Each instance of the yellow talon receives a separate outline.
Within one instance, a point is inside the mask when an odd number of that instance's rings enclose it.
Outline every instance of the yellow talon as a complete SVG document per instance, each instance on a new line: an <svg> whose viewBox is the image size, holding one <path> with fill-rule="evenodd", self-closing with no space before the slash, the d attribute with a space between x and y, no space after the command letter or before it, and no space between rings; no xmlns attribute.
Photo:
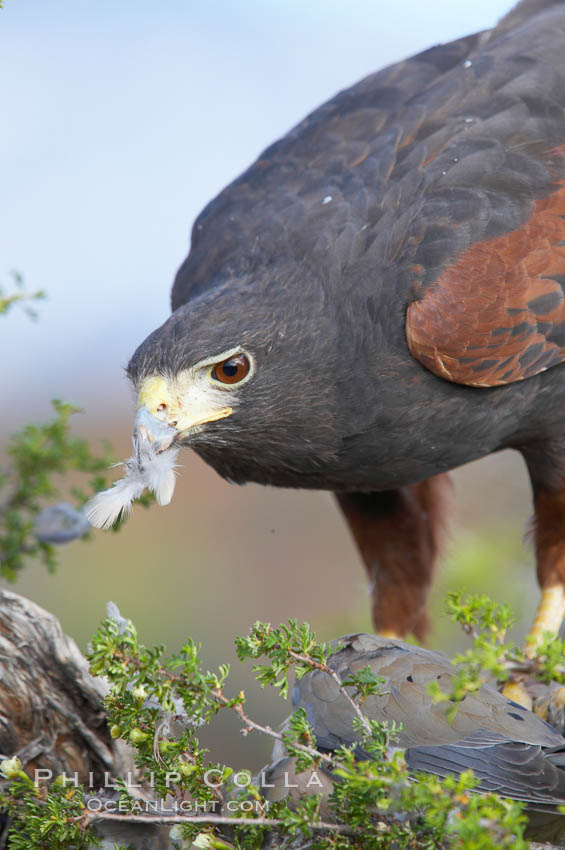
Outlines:
<svg viewBox="0 0 565 850"><path fill-rule="evenodd" d="M549 688L543 698L539 699L534 703L533 712L542 719L549 722L553 725L551 718L562 711L565 704L565 685L554 689Z"/></svg>
<svg viewBox="0 0 565 850"><path fill-rule="evenodd" d="M558 584L544 589L536 613L534 621L526 640L525 656L531 659L535 657L537 649L543 638L545 633L558 634L565 614L565 586ZM522 681L509 681L502 690L503 695L530 710L534 710L537 715L545 720L548 710L548 701L540 701L533 709L533 701ZM560 707L565 705L565 686L554 695L553 702Z"/></svg>
<svg viewBox="0 0 565 850"><path fill-rule="evenodd" d="M524 686L521 682L511 681L505 685L502 692L505 697L521 705L525 708L531 711L532 709L532 699Z"/></svg>
<svg viewBox="0 0 565 850"><path fill-rule="evenodd" d="M563 708L565 705L565 686L562 686L557 689L553 695L552 700L553 704L559 708Z"/></svg>
<svg viewBox="0 0 565 850"><path fill-rule="evenodd" d="M532 709L534 713L543 720L547 721L548 710L549 706L549 700L543 700L543 701L534 705Z"/></svg>
<svg viewBox="0 0 565 850"><path fill-rule="evenodd" d="M526 656L530 658L535 656L537 647L543 638L545 632L550 632L557 636L565 614L565 588L559 583L543 590L541 598L532 627L526 640L527 644L525 651Z"/></svg>

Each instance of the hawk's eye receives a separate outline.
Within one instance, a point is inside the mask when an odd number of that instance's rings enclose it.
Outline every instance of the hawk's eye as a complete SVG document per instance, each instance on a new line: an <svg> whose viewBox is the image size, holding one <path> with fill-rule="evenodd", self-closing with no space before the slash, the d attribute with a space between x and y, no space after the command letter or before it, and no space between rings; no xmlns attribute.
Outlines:
<svg viewBox="0 0 565 850"><path fill-rule="evenodd" d="M239 382L246 377L250 369L250 365L248 357L244 354L239 354L229 358L222 362L215 365L211 374L213 379L226 384L234 384Z"/></svg>

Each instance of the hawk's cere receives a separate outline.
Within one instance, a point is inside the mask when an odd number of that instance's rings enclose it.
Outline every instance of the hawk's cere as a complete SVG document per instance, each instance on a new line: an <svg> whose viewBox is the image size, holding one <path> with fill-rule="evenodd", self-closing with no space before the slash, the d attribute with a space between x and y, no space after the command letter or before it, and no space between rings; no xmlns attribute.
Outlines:
<svg viewBox="0 0 565 850"><path fill-rule="evenodd" d="M368 718L399 729L390 744L403 750L409 771L420 771L444 777L451 774L458 776L472 768L479 792L493 792L523 802L539 839L539 826L561 833L563 816L558 814L556 807L565 803L565 738L541 718L486 685L474 693L469 693L460 701L454 718L448 720L445 701L439 702L430 695L428 686L435 681L443 693L450 696L456 670L445 655L373 635L355 634L339 639L341 648L327 659L330 668L342 683L366 667L383 680L378 693L367 697L361 704L363 714ZM314 670L295 682L292 707L303 709L314 732L318 749L331 753L343 745L349 746L361 740L355 726L356 714L335 680L327 671ZM332 775L321 768L295 774L295 759L287 756L282 745L277 742L274 755L276 761L258 775L267 799L274 800L289 797L292 803L301 795L322 793L322 816L328 816L327 801L332 788ZM372 758L358 743L355 754L362 759Z"/></svg>
<svg viewBox="0 0 565 850"><path fill-rule="evenodd" d="M129 364L129 376L138 389L143 428L125 487L127 500L145 484L172 494L172 464L158 465L164 447L190 446L228 480L334 491L359 547L372 584L374 626L383 633L426 633L425 602L439 546L449 490L446 471L506 447L522 452L534 487L538 573L544 596L534 633L559 627L565 607L565 193L565 3L554 0L523 0L496 28L441 45L370 76L320 107L272 147L204 209L193 227L191 251L177 274L172 295L173 315L141 344ZM96 523L111 521L120 508L121 492L112 491L109 510L104 496L98 497ZM139 445L150 459L152 476L144 468Z"/></svg>

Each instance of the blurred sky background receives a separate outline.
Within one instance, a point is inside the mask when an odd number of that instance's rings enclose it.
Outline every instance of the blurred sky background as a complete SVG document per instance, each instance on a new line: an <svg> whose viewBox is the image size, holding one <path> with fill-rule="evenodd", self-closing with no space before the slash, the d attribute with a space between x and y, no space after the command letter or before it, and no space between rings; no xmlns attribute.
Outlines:
<svg viewBox="0 0 565 850"><path fill-rule="evenodd" d="M172 277L187 251L191 223L201 208L267 146L333 93L376 69L439 42L492 26L509 7L507 0L380 1L376 0L215 0L211 2L127 0L7 0L0 14L1 130L0 285L10 290L10 269L22 272L29 289L45 289L50 299L40 305L40 321L32 324L18 309L0 319L1 430L3 438L27 421L46 418L53 396L78 403L86 412L76 419L76 432L95 438L109 435L120 458L128 454L134 401L122 371L137 344L167 317ZM136 622L145 642L162 641L175 649L188 634L204 642L210 664L232 657L232 639L258 618L278 622L290 616L309 620L324 640L347 630L370 629L364 573L330 496L231 487L186 452L177 493L170 509L138 510L119 536L96 532L90 545L79 543L65 549L55 578L33 563L14 587L54 612L83 648L111 598ZM530 508L527 482L519 459L507 454L457 473L458 529L435 594L436 628L431 644L452 648L460 638L442 615L444 591L461 585L490 592L528 616L537 598L530 553L521 540ZM234 668L234 688L247 687L258 711L286 712L264 701L238 665ZM244 745L235 742L233 758L249 765Z"/></svg>

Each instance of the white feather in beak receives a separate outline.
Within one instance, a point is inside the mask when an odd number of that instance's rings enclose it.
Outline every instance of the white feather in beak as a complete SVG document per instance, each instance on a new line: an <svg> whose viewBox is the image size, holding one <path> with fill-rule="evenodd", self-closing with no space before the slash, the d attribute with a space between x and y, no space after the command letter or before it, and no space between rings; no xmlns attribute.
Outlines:
<svg viewBox="0 0 565 850"><path fill-rule="evenodd" d="M175 469L179 449L170 446L178 432L149 413L146 407L141 407L136 416L133 439L133 456L120 465L125 467L125 476L113 484L109 489L98 493L84 506L84 513L90 524L99 528L110 529L120 516L127 517L131 513L133 501L141 496L145 489L152 491L159 505L166 505L172 500L175 484Z"/></svg>

